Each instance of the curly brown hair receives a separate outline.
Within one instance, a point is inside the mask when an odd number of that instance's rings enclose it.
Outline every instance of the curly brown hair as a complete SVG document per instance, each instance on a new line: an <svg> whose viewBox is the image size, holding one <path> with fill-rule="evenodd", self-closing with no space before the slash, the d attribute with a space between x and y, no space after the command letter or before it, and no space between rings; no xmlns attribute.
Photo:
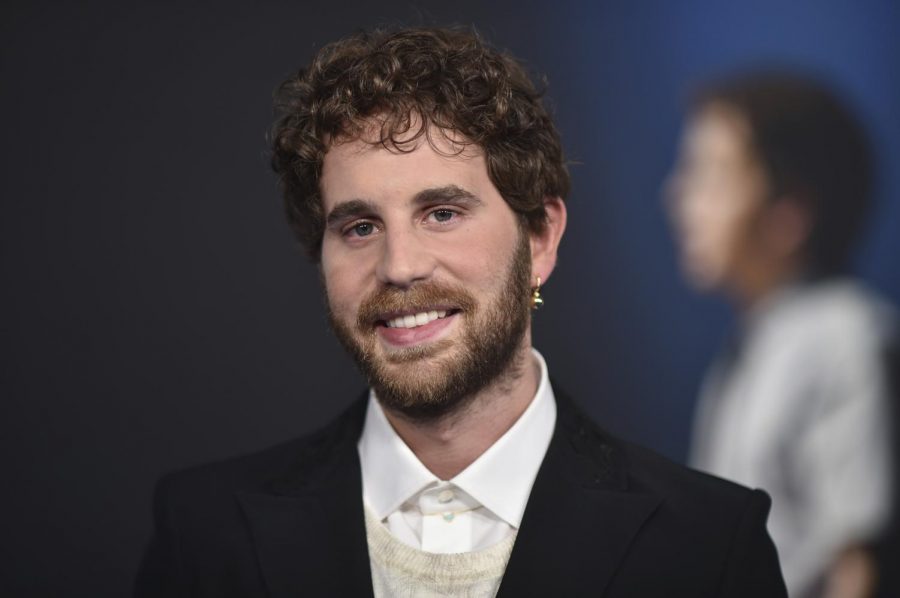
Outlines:
<svg viewBox="0 0 900 598"><path fill-rule="evenodd" d="M475 31L451 28L412 28L362 32L327 45L317 52L310 65L285 81L274 94L278 117L272 133L272 165L282 184L288 221L311 258L318 261L325 224L319 191L323 158L334 140L357 139L372 128L375 117L381 133L373 142L393 151L411 151L409 144L424 135L429 141L432 130L455 133L482 149L491 181L528 229L540 233L546 224L545 197L566 197L570 184L558 133L541 99L541 95L522 66L511 56L489 46Z"/></svg>

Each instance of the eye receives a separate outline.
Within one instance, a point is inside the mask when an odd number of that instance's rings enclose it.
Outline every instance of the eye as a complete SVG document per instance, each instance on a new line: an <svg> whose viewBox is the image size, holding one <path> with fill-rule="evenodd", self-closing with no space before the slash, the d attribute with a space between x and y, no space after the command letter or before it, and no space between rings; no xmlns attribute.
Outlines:
<svg viewBox="0 0 900 598"><path fill-rule="evenodd" d="M368 236L375 232L375 226L372 222L362 221L354 224L347 229L344 234L349 236L362 237Z"/></svg>
<svg viewBox="0 0 900 598"><path fill-rule="evenodd" d="M428 215L431 217L437 222L442 223L448 222L454 218L457 214L453 211L448 209L438 209L433 211Z"/></svg>

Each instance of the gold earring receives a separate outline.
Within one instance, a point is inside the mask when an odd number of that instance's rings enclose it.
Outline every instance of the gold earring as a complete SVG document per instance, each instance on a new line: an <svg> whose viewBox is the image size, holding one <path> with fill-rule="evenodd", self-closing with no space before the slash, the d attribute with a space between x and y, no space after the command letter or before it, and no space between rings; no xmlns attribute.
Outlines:
<svg viewBox="0 0 900 598"><path fill-rule="evenodd" d="M541 296L540 289L541 283L541 279L538 275L536 278L536 284L532 291L531 302L531 306L533 310L537 310L544 306L544 301Z"/></svg>

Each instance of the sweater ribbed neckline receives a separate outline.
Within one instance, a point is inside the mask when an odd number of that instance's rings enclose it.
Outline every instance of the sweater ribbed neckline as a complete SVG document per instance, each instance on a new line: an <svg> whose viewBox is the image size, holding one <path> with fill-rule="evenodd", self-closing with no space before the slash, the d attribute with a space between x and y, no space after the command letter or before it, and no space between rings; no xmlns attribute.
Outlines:
<svg viewBox="0 0 900 598"><path fill-rule="evenodd" d="M365 520L370 558L381 567L397 575L419 579L438 585L466 584L501 577L505 570L516 537L515 533L488 548L476 551L461 553L431 553L410 546L395 538L370 509L365 507Z"/></svg>

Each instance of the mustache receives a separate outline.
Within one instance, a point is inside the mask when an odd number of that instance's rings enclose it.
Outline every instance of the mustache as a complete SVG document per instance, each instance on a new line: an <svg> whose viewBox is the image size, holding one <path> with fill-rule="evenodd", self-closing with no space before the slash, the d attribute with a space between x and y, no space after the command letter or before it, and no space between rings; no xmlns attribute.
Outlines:
<svg viewBox="0 0 900 598"><path fill-rule="evenodd" d="M413 313L435 309L474 311L476 304L474 297L463 286L446 284L435 282L429 282L415 285L405 289L394 287L384 287L377 289L364 299L358 311L357 326L363 329L369 328L387 317L403 313Z"/></svg>

